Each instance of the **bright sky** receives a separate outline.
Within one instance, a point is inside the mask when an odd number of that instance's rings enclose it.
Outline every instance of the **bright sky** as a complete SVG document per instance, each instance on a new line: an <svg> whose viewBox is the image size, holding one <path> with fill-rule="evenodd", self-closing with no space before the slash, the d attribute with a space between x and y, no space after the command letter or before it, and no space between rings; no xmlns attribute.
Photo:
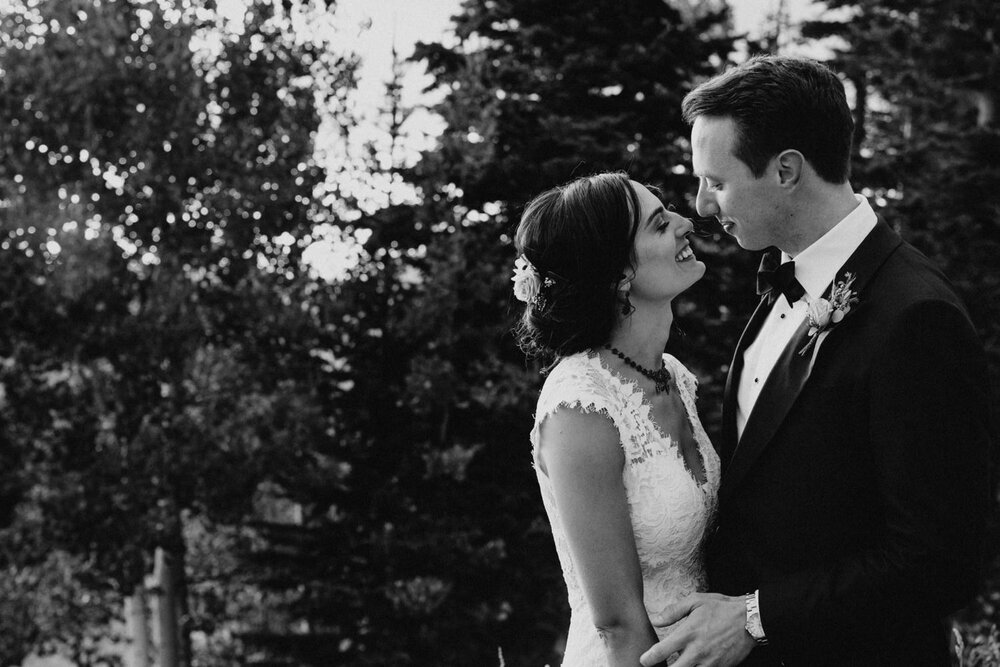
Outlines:
<svg viewBox="0 0 1000 667"><path fill-rule="evenodd" d="M354 27L352 31L345 30L346 45L353 47L364 59L361 77L361 96L374 104L378 104L391 71L391 47L394 41L400 55L405 58L412 54L414 44L418 41L433 42L451 37L450 18L460 10L460 0L338 0L337 12L345 27ZM736 31L758 35L781 4L785 4L792 21L816 17L824 9L813 0L730 0ZM410 103L420 102L420 90L428 79L415 67L411 67L407 77L405 92Z"/></svg>
<svg viewBox="0 0 1000 667"><path fill-rule="evenodd" d="M336 7L337 17L343 31L344 46L357 52L362 58L359 86L355 100L362 112L372 113L384 102L385 84L391 79L392 61L392 48L395 43L399 58L404 60L412 55L416 42L447 42L452 34L450 28L451 16L459 11L460 0L338 0ZM439 120L419 108L412 113L404 128L411 136L411 159L435 137L443 128ZM421 91L432 82L420 66L407 63L404 67L403 92L403 104L412 108L432 103Z"/></svg>
<svg viewBox="0 0 1000 667"><path fill-rule="evenodd" d="M337 0L335 20L339 43L362 56L359 87L352 100L356 114L367 121L354 131L352 152L364 142L385 140L384 133L372 124L385 98L385 86L391 77L393 44L402 60L411 56L417 41L447 43L454 38L451 28L451 17L460 11L461 0ZM435 102L421 91L432 81L419 64L406 64L403 82L403 105L416 108L402 128L407 137L405 151L397 158L411 165L417 158L420 151L431 147L443 128L441 120L419 107ZM758 36L771 21L770 17L784 4L792 22L819 16L824 8L812 0L730 0L736 31ZM361 259L349 240L332 238L311 248L310 262L319 274L335 279ZM369 187L373 207L385 205L395 193L404 191L395 184L379 182L370 175L358 180L358 188Z"/></svg>
<svg viewBox="0 0 1000 667"><path fill-rule="evenodd" d="M391 77L393 44L402 60L411 56L416 42L450 41L454 39L451 29L451 17L460 11L461 0L338 0L336 7L340 44L358 53L362 58L359 87L353 101L360 116L372 119L384 99L385 85ZM406 63L403 84L403 104L415 109L403 128L408 137L405 153L399 158L411 164L422 150L431 147L434 139L444 128L440 120L419 107L435 102L421 91L432 82L419 64ZM818 17L823 11L822 5L812 0L730 0L736 30L756 37L770 24L772 16L784 5L792 22ZM356 134L357 141L377 139L379 134L376 129L362 126Z"/></svg>

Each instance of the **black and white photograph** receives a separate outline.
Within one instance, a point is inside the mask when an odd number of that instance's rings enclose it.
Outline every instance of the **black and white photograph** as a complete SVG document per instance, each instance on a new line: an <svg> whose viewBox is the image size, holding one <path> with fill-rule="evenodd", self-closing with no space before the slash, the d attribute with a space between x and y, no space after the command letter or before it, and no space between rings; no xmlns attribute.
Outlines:
<svg viewBox="0 0 1000 667"><path fill-rule="evenodd" d="M17 667L1000 667L1000 4L995 0L0 0L0 666Z"/></svg>

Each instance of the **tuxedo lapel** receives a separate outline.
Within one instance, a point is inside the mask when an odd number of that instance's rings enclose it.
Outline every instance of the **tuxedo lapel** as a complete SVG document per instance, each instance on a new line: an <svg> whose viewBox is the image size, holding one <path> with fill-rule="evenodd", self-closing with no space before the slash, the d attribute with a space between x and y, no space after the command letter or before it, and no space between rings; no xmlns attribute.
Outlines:
<svg viewBox="0 0 1000 667"><path fill-rule="evenodd" d="M763 448L768 444L797 398L808 376L811 355L801 355L797 353L807 344L809 321L803 321L786 346L767 379L747 421L728 470L729 481L734 484L743 477L747 469L756 459Z"/></svg>
<svg viewBox="0 0 1000 667"><path fill-rule="evenodd" d="M810 355L798 355L808 340L808 322L804 321L783 351L767 380L749 417L735 451L727 452L731 457L721 493L726 496L736 487L776 433L796 401L810 374ZM836 274L835 281L843 280L845 274L850 273L856 276L852 288L859 296L860 303L839 326L843 326L853 317L864 316L865 296L863 291L871 278L901 242L901 238L880 219L875 227ZM744 344L743 340L751 329L749 324L738 347L727 383L724 404L724 429L726 443L730 442L727 414L732 413L732 443L736 443L735 424L736 396L742 364L743 351L752 340ZM753 336L758 332L764 318L762 317ZM822 355L824 347L816 352L817 359ZM829 294L829 285L823 295ZM737 358L740 366L737 370Z"/></svg>
<svg viewBox="0 0 1000 667"><path fill-rule="evenodd" d="M740 379L743 370L745 349L751 344L758 334L774 302L765 295L759 303L743 332L738 342L727 376L723 398L723 440L720 454L723 470L729 464L737 445L738 435L736 422L737 406L737 397Z"/></svg>

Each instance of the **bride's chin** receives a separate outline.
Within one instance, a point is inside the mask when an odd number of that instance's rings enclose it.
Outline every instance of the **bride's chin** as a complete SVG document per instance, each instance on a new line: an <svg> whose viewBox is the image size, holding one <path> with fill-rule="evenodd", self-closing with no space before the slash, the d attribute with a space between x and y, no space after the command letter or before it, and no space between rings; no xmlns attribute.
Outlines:
<svg viewBox="0 0 1000 667"><path fill-rule="evenodd" d="M686 287L689 287L694 284L699 280L704 277L707 269L705 264L699 260L695 260L694 264L691 268L690 274L690 280Z"/></svg>

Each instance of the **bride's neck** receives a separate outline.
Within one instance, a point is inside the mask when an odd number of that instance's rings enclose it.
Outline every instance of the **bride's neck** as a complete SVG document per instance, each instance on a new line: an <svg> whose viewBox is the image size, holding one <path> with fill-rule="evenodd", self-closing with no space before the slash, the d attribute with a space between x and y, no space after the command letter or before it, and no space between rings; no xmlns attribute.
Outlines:
<svg viewBox="0 0 1000 667"><path fill-rule="evenodd" d="M612 333L609 344L642 366L654 369L660 366L663 352L669 339L673 316L672 308L653 314L645 313L640 309L635 310L631 315L623 316Z"/></svg>

